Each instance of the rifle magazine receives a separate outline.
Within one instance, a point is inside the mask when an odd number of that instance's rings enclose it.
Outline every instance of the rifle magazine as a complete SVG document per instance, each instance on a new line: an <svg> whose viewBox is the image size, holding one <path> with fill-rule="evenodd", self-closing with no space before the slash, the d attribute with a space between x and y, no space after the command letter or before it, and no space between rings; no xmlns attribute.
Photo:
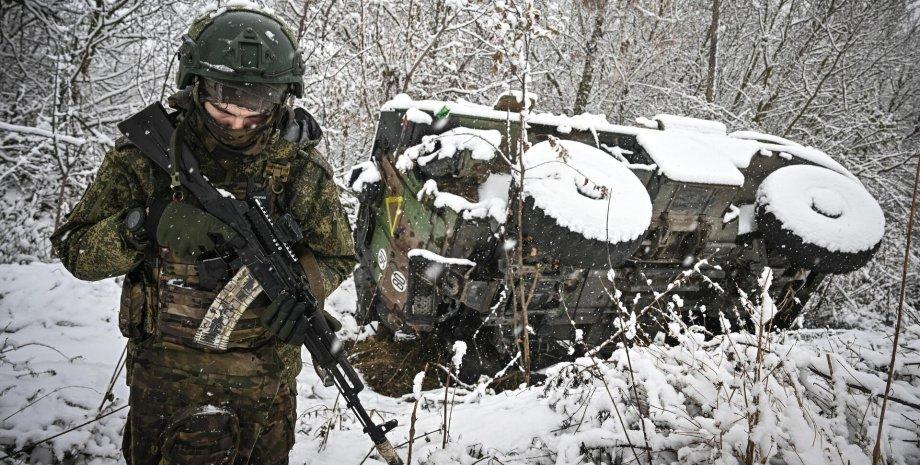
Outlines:
<svg viewBox="0 0 920 465"><path fill-rule="evenodd" d="M197 344L215 350L226 350L230 336L241 316L263 290L248 268L244 265L219 293L210 306L197 331L194 339Z"/></svg>

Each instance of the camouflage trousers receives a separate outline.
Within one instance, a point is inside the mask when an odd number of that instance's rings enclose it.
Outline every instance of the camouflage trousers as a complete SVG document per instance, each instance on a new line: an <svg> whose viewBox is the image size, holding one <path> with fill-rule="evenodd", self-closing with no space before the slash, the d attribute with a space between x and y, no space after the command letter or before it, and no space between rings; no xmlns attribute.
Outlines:
<svg viewBox="0 0 920 465"><path fill-rule="evenodd" d="M296 395L293 385L280 382L280 363L272 346L266 348L215 354L183 348L141 347L136 350L129 365L130 407L122 448L128 465L203 465L208 464L231 465L268 465L287 464L289 452L293 445Z"/></svg>

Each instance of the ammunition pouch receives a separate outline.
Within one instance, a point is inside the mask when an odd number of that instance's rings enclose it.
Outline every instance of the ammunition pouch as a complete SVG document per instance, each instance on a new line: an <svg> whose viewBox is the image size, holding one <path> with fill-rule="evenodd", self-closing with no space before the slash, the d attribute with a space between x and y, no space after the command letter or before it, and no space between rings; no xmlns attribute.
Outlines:
<svg viewBox="0 0 920 465"><path fill-rule="evenodd" d="M264 296L259 296L242 314L229 334L227 346L222 350L207 348L195 341L195 336L215 298L235 273L222 258L203 257L193 263L166 252L161 257L159 270L156 321L157 343L178 345L199 350L222 352L237 349L251 349L268 343L273 336L262 326L259 316L268 303ZM241 182L226 187L237 198L250 195L248 184ZM274 205L276 200L272 194L268 205Z"/></svg>
<svg viewBox="0 0 920 465"><path fill-rule="evenodd" d="M220 284L213 290L204 288L199 281L199 272L196 264L164 260L160 268L157 320L157 342L179 345L200 350L207 350L195 341L195 335L220 288ZM265 297L260 297L251 305L245 309L229 336L226 350L239 349L250 349L264 345L271 339L271 335L262 325L259 317L267 304Z"/></svg>
<svg viewBox="0 0 920 465"><path fill-rule="evenodd" d="M131 339L140 339L151 333L153 323L147 320L151 317L147 309L152 297L153 290L146 284L142 269L138 267L128 273L125 277L122 287L118 320L118 327L124 337Z"/></svg>

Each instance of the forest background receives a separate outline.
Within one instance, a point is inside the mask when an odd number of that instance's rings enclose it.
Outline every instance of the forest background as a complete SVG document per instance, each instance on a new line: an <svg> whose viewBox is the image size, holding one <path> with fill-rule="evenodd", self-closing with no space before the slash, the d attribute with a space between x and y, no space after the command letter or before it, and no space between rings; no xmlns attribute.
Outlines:
<svg viewBox="0 0 920 465"><path fill-rule="evenodd" d="M286 0L263 3L287 20L299 39L307 62L306 95L300 102L318 118L325 132L322 149L339 174L368 157L380 105L396 95L490 104L502 91L521 88L525 74L528 91L540 95L536 110L567 114L602 113L613 123L633 124L636 118L668 113L725 121L730 130L756 130L789 138L827 151L853 172L880 202L886 214L886 238L873 263L859 271L830 279L813 304L807 325L842 327L894 321L914 165L920 145L920 2L901 0L866 1L844 0L562 0L502 1ZM219 8L229 2L110 0L2 0L0 15L0 223L0 264L52 260L48 236L78 199L117 136L115 123L174 91L175 53L188 24L204 7ZM920 260L912 256L905 323L920 323ZM540 25L525 48L521 47L522 7Z"/></svg>

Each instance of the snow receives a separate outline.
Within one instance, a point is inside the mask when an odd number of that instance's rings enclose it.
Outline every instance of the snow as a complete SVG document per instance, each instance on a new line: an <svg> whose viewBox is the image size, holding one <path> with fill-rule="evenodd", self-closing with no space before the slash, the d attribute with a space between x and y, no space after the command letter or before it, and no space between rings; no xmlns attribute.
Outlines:
<svg viewBox="0 0 920 465"><path fill-rule="evenodd" d="M755 219L755 204L745 204L740 206L738 234L746 234L757 230L757 227Z"/></svg>
<svg viewBox="0 0 920 465"><path fill-rule="evenodd" d="M727 224L738 219L738 234L746 234L756 230L757 228L755 218L755 204L745 204L738 206L732 204L728 207L730 211L723 216L723 223Z"/></svg>
<svg viewBox="0 0 920 465"><path fill-rule="evenodd" d="M755 155L768 156L773 152L785 153L835 171L852 179L856 179L849 171L824 152L812 147L806 147L781 138L750 132L736 132L728 136L714 132L708 133L700 128L694 131L685 130L687 126L679 126L675 129L655 130L642 130L637 136L637 140L646 150L664 175L671 179L681 181L742 186L745 178L739 169L746 169Z"/></svg>
<svg viewBox="0 0 920 465"><path fill-rule="evenodd" d="M570 117L566 122L568 126L574 129L582 131L596 132L604 129L609 123L608 123L604 114L584 113ZM537 115L532 118L528 118L527 122L535 122L538 117L542 116L546 117L546 113L541 115Z"/></svg>
<svg viewBox="0 0 920 465"><path fill-rule="evenodd" d="M416 108L410 108L405 112L405 117L408 121L419 124L430 124L433 122L433 118L428 114Z"/></svg>
<svg viewBox="0 0 920 465"><path fill-rule="evenodd" d="M218 16L230 9L247 9L266 13L274 15L274 10L268 7L252 1L246 0L230 0L222 5L218 2L211 2L204 5L199 11L196 17L207 16L211 18Z"/></svg>
<svg viewBox="0 0 920 465"><path fill-rule="evenodd" d="M58 140L72 145L81 146L87 143L87 139L56 133L49 130L36 127L31 127L12 124L0 121L0 131L4 131L38 136Z"/></svg>
<svg viewBox="0 0 920 465"><path fill-rule="evenodd" d="M414 100L406 94L397 94L394 98L383 104L381 111L398 110L407 110L413 107L432 113L436 113L446 106L452 114L458 114L500 121L512 120L518 121L517 113L512 113L494 110L492 107L465 102L452 102L433 100ZM533 124L540 124L552 126L566 126L577 129L630 134L635 134L637 128L610 124L602 115L592 115L588 114L571 117L549 113L532 113L527 116L527 122Z"/></svg>
<svg viewBox="0 0 920 465"><path fill-rule="evenodd" d="M644 117L637 117L635 120L637 124L645 128L652 129L659 129L659 124L657 121Z"/></svg>
<svg viewBox="0 0 920 465"><path fill-rule="evenodd" d="M413 442L413 464L532 463L537 464L604 463L594 455L602 452L634 462L634 450L645 464L647 449L654 464L739 463L750 439L762 464L839 463L842 456L852 464L868 464L879 413L891 336L882 332L855 330L800 330L783 335L738 333L708 339L685 325L671 323L670 335L676 343L616 348L608 359L585 357L545 369L546 383L495 393L487 383L449 388L449 446L442 450L440 429L445 414L444 387L423 391L424 372L417 374L411 391L398 398L379 395L367 387L359 397L375 418L396 419L400 425L387 435L405 459L410 415L418 398L416 435L429 434ZM0 266L0 313L5 321L0 366L0 442L21 447L93 418L124 342L116 328L119 283L114 278L97 282L77 282L58 263ZM372 446L357 420L343 408L335 387L325 387L304 356L305 367L298 379L298 413L291 462L316 465L360 463ZM905 326L886 419L885 463L918 463L920 411L904 404L920 404L919 325ZM51 440L23 463L51 463L51 453L60 461L102 464L122 463L119 450L125 411ZM352 337L355 294L351 279L331 295L326 308L347 325L342 335ZM116 381L114 407L125 405L124 373ZM763 349L762 363L758 364L758 341ZM374 454L365 463L382 464ZM454 356L465 351L455 346Z"/></svg>
<svg viewBox="0 0 920 465"><path fill-rule="evenodd" d="M723 217L723 223L729 223L733 221L739 217L740 213L740 209L733 204L729 204L729 212L725 213Z"/></svg>
<svg viewBox="0 0 920 465"><path fill-rule="evenodd" d="M765 151L786 153L794 157L831 169L851 178L856 179L846 168L819 149L804 146L780 137L749 131L737 131L727 135L725 125L719 122L665 114L656 115L656 120L637 118L637 123L644 127L615 125L608 122L605 115L585 113L571 117L549 113L527 113L526 123L555 126L560 134L566 134L573 129L595 133L606 132L635 136L653 159L662 174L677 181L710 183L739 186L743 184L744 177L740 170L748 167L753 157ZM446 107L451 113L498 121L519 120L518 114L494 110L493 108L464 101L452 102L433 100L414 100L406 94L399 94L382 106L381 111L409 110L413 108L435 113ZM665 129L659 131L659 121Z"/></svg>
<svg viewBox="0 0 920 465"><path fill-rule="evenodd" d="M425 371L420 371L422 372L417 373L413 379L413 398L417 399L421 399L422 388L425 376Z"/></svg>
<svg viewBox="0 0 920 465"><path fill-rule="evenodd" d="M524 96L522 92L518 90L507 90L498 96L493 104L493 109L504 96L510 96L514 98L516 102L521 103L524 101ZM532 109L539 99L539 95L533 92L529 91L526 94L527 102L526 109Z"/></svg>
<svg viewBox="0 0 920 465"><path fill-rule="evenodd" d="M467 346L466 342L458 340L454 342L452 349L453 354L452 357L452 364L455 370L460 368L462 364L463 359L466 354L467 350Z"/></svg>
<svg viewBox="0 0 920 465"><path fill-rule="evenodd" d="M445 6L452 9L460 9L467 6L467 0L446 0L445 2Z"/></svg>
<svg viewBox="0 0 920 465"><path fill-rule="evenodd" d="M801 144L778 136L752 131L735 131L727 135L735 138L747 140L754 140L779 145L787 145L801 147Z"/></svg>
<svg viewBox="0 0 920 465"><path fill-rule="evenodd" d="M852 253L871 249L879 243L884 233L885 217L879 205L861 184L831 170L809 165L794 165L779 169L768 176L759 187L757 194L757 204L765 207L767 211L773 213L783 226L808 243L814 244L829 250Z"/></svg>
<svg viewBox="0 0 920 465"><path fill-rule="evenodd" d="M58 264L33 263L29 265L0 265L0 318L3 322L0 364L0 444L11 444L17 447L40 440L97 416L98 408L125 342L116 326L120 287L113 279L91 283L78 281ZM127 411L121 411L80 431L64 435L53 441L53 454L60 461L65 451L81 451L114 461L120 456L121 428ZM125 405L128 392L122 377L115 385L113 402L104 408L103 413Z"/></svg>
<svg viewBox="0 0 920 465"><path fill-rule="evenodd" d="M660 172L670 179L677 181L742 186L745 178L738 168L747 166L751 158L758 150L757 143L735 139L723 136L682 131L670 131L642 130L637 137L638 141L657 165Z"/></svg>
<svg viewBox="0 0 920 465"><path fill-rule="evenodd" d="M404 153L398 157L395 165L397 169L406 172L417 164L423 167L432 160L450 158L460 152L468 150L471 154L471 158L475 160L487 161L494 158L501 142L501 133L496 130L480 130L462 127L458 127L437 135L428 135L423 137L421 143L406 149Z"/></svg>
<svg viewBox="0 0 920 465"><path fill-rule="evenodd" d="M605 144L601 144L601 148L607 151L617 159L626 165L630 170L652 171L656 171L658 167L656 164L652 164L630 163L625 156L626 155L634 153L617 146L609 146Z"/></svg>
<svg viewBox="0 0 920 465"><path fill-rule="evenodd" d="M199 408L197 412L198 413L206 415L219 414L226 414L231 412L226 409L212 405L206 405Z"/></svg>
<svg viewBox="0 0 920 465"><path fill-rule="evenodd" d="M477 264L470 260L462 258L456 258L444 257L434 252L424 249L412 249L408 252L407 256L411 258L417 256L422 257L432 262L448 265L460 265L473 267Z"/></svg>
<svg viewBox="0 0 920 465"><path fill-rule="evenodd" d="M495 199L507 205L510 186L512 179L511 174L497 173L490 173L486 180L477 189L479 201L484 201L487 199Z"/></svg>
<svg viewBox="0 0 920 465"><path fill-rule="evenodd" d="M201 61L201 63L208 67L208 68L227 73L231 73L235 72L233 68L223 64L216 64L204 61Z"/></svg>
<svg viewBox="0 0 920 465"><path fill-rule="evenodd" d="M776 144L761 144L762 148L769 150L788 154L815 164L832 170L844 175L857 182L857 178L839 163L824 152L818 149L812 147L780 145Z"/></svg>
<svg viewBox="0 0 920 465"><path fill-rule="evenodd" d="M658 114L653 119L660 123L660 127L665 130L678 130L694 132L705 134L713 134L724 135L728 132L725 124L717 121L699 119L682 116L667 114Z"/></svg>
<svg viewBox="0 0 920 465"><path fill-rule="evenodd" d="M634 240L644 233L650 224L652 208L648 193L637 177L625 166L601 150L579 142L564 140L549 140L533 145L522 157L525 170L523 189L525 195L534 199L534 204L562 226L587 238L616 243Z"/></svg>
<svg viewBox="0 0 920 465"><path fill-rule="evenodd" d="M376 183L381 180L381 175L374 161L369 160L353 165L346 177L346 179L350 179L353 172L360 169L360 173L353 183L348 187L354 192L361 192L366 185Z"/></svg>
<svg viewBox="0 0 920 465"><path fill-rule="evenodd" d="M507 212L507 193L502 197L481 198L479 202L472 202L458 195L446 192L439 192L436 180L428 179L416 196L420 202L430 197L435 208L449 208L458 213L462 214L465 219L484 218L490 217L501 223L505 223Z"/></svg>

